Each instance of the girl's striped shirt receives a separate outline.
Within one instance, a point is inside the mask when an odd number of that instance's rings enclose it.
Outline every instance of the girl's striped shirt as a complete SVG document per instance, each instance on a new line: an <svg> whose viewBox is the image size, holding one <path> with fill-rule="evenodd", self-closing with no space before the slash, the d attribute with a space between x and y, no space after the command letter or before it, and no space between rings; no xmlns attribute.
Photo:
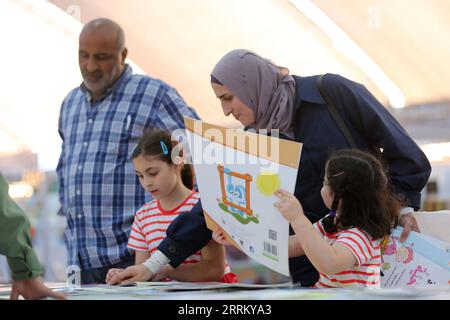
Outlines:
<svg viewBox="0 0 450 320"><path fill-rule="evenodd" d="M319 281L314 286L314 288L327 288L350 287L363 287L380 288L380 276L381 260L380 241L372 237L366 232L359 228L354 228L342 230L331 234L326 232L324 228L321 220L312 225L322 236L330 244L338 243L344 245L352 252L356 259L356 264L351 268L335 274L327 275L320 273Z"/></svg>
<svg viewBox="0 0 450 320"><path fill-rule="evenodd" d="M151 253L157 250L158 246L166 236L166 231L173 220L181 213L190 211L199 200L199 196L198 192L192 192L179 206L169 211L164 210L161 206L159 200L154 200L146 204L136 212L131 232L128 243L128 248L137 251L143 251ZM202 260L202 256L200 250L186 259L182 264L196 263ZM226 263L225 274L230 273L230 267Z"/></svg>

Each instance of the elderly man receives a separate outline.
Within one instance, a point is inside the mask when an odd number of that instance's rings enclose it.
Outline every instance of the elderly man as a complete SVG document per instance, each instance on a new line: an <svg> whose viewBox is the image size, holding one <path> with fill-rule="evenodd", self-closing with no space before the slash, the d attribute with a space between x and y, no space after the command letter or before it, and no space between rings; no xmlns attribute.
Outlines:
<svg viewBox="0 0 450 320"><path fill-rule="evenodd" d="M57 169L60 186L61 213L67 217L66 240L69 264L81 267L81 283L104 283L107 271L111 268L124 268L134 263L132 254L127 248L127 242L131 227L134 212L142 205L151 200L141 187L135 175L130 158L133 148L145 129L158 128L170 131L180 128L184 128L183 115L199 119L196 112L188 106L174 89L162 81L146 76L133 74L130 66L125 61L127 54L124 32L118 24L108 19L96 19L86 24L82 30L79 39L79 64L84 83L72 90L62 103L59 121L59 133L62 139L62 150Z"/></svg>

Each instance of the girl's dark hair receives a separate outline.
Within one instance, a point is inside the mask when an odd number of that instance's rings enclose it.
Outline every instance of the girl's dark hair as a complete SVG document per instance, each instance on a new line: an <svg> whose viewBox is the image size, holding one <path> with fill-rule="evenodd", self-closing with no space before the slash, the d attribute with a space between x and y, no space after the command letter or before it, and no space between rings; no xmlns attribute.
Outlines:
<svg viewBox="0 0 450 320"><path fill-rule="evenodd" d="M170 165L175 165L172 158L172 152L174 147L179 144L179 142L171 139L171 134L166 131L158 129L152 129L144 132L143 136L140 139L132 154L132 160L142 155L145 156L151 156L165 162ZM184 185L191 190L194 188L194 172L191 164L183 164L183 167L181 171L181 178ZM180 148L180 153L173 156L183 156L183 150Z"/></svg>
<svg viewBox="0 0 450 320"><path fill-rule="evenodd" d="M339 216L329 215L323 221L324 229L331 234L341 229L346 229L354 227L358 227L370 234L374 239L380 239L390 234L392 229L398 225L400 209L403 201L391 189L386 172L381 162L369 153L352 149L348 150L344 149L334 152L327 162L325 175L329 186L334 195L331 211L337 211L339 200L343 200Z"/></svg>

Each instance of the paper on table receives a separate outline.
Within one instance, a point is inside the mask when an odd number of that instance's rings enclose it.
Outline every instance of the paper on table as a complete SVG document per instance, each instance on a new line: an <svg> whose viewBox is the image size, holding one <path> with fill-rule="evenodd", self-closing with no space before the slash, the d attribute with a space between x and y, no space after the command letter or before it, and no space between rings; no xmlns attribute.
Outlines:
<svg viewBox="0 0 450 320"><path fill-rule="evenodd" d="M161 289L165 291L179 291L202 290L232 289L253 290L269 289L278 288L291 288L293 283L273 284L266 285L260 284L231 283L211 282L204 282L202 283L185 283L181 284L179 283L175 285L162 288Z"/></svg>

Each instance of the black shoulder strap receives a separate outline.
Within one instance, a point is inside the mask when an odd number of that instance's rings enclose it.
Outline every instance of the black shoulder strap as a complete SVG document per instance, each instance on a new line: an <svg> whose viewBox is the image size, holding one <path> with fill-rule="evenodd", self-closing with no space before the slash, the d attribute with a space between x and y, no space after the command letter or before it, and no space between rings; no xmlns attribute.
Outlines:
<svg viewBox="0 0 450 320"><path fill-rule="evenodd" d="M317 79L317 86L319 90L319 91L326 102L328 110L330 113L332 117L341 130L345 137L348 143L353 149L357 149L358 147L353 138L351 134L340 115L339 114L332 101L326 93L323 86L323 79L326 74L322 74L324 75L320 75Z"/></svg>

